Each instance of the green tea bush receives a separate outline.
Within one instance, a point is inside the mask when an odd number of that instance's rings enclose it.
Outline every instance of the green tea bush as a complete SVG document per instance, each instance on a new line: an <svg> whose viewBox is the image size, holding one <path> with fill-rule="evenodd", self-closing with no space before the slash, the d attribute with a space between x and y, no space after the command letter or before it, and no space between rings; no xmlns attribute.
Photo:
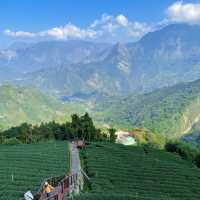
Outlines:
<svg viewBox="0 0 200 200"><path fill-rule="evenodd" d="M90 188L79 196L78 200L86 199L89 200L127 200L131 199L146 200L200 200L200 191L198 187L200 183L200 170L190 162L182 159L178 156L174 155L163 150L159 150L152 148L146 154L143 147L124 146L116 144L105 144L101 143L100 145L94 144L89 145L83 152L82 156L84 170L87 172L90 177Z"/></svg>
<svg viewBox="0 0 200 200"><path fill-rule="evenodd" d="M44 179L61 175L65 175L68 169L67 163L68 159L68 149L67 142L61 142L57 142L34 144L5 145L0 145L0 200L18 200L22 198L24 193L29 189L34 192L38 190L40 185Z"/></svg>

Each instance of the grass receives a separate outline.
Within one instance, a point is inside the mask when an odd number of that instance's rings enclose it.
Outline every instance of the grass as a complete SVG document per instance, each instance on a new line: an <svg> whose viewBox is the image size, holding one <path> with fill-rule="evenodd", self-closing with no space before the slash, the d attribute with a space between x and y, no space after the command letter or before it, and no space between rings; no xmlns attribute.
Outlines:
<svg viewBox="0 0 200 200"><path fill-rule="evenodd" d="M148 153L144 152L143 148L139 147L129 147L113 144L96 145L92 144L87 149L82 151L82 157L85 169L85 170L91 178L91 182L88 186L86 191L79 196L78 199L99 200L111 200L109 199L118 200L140 199L157 200L196 200L200 199L200 191L198 187L200 184L200 170L194 166L189 162L182 160L177 156L171 154L160 150L152 150Z"/></svg>
<svg viewBox="0 0 200 200"><path fill-rule="evenodd" d="M0 145L0 192L1 190L0 200L16 200L22 198L24 193L29 189L33 191L38 189L42 181L46 178L57 176L65 174L68 168L67 164L68 158L68 144L65 142L49 142L51 143L32 144L24 145L26 144L14 145Z"/></svg>

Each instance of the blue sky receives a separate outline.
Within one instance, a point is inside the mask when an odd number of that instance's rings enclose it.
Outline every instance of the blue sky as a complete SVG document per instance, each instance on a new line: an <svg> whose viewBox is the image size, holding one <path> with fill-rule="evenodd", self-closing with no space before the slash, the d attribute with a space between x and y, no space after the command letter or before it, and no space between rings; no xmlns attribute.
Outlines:
<svg viewBox="0 0 200 200"><path fill-rule="evenodd" d="M18 40L33 41L51 39L67 40L68 39L84 39L101 41L102 40L115 41L119 40L126 41L132 41L136 40L148 32L153 30L160 24L179 22L194 23L199 23L200 19L200 1L198 0L189 1L159 0L2 0L0 3L0 45L4 45L11 42Z"/></svg>
<svg viewBox="0 0 200 200"><path fill-rule="evenodd" d="M104 13L112 15L117 15L122 13L132 20L152 22L153 21L155 22L162 19L164 9L175 1L169 0L118 0L120 1L112 0L4 0L0 2L0 11L1 27L6 28L28 29L29 31L33 31L50 28L53 26L57 26L66 23L70 21L79 26L85 26L95 19L100 17Z"/></svg>

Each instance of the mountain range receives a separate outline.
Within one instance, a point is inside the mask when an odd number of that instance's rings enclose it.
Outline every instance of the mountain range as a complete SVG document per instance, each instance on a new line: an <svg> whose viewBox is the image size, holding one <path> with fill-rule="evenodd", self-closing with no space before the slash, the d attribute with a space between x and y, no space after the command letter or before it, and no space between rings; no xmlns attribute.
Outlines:
<svg viewBox="0 0 200 200"><path fill-rule="evenodd" d="M6 49L0 51L0 83L8 82L18 86L2 85L0 89L0 93L2 97L0 113L0 123L6 128L9 124L16 125L24 121L35 123L40 122L44 119L48 121L55 118L55 112L67 113L68 117L72 112L83 112L88 111L95 119L99 123L103 124L116 125L119 127L145 127L155 132L169 135L172 137L179 137L189 132L196 137L199 135L199 130L200 84L200 25L173 24L147 34L142 39L137 42L124 44L120 43L115 44L97 43L86 41L48 41L36 43L15 43ZM50 97L49 93L67 102L64 104ZM48 94L45 95L36 89L40 89ZM11 115L13 109L15 114ZM34 108L30 107L34 104Z"/></svg>
<svg viewBox="0 0 200 200"><path fill-rule="evenodd" d="M81 41L65 41L67 42L56 41L40 42L35 44L25 45L14 45L7 49L0 52L0 67L1 80L13 80L15 84L30 85L36 86L45 91L64 96L69 96L79 94L99 93L116 95L117 94L143 93L152 91L155 89L173 85L180 82L188 82L200 78L200 25L173 24L147 34L137 42L124 44L118 43L114 45Z"/></svg>
<svg viewBox="0 0 200 200"><path fill-rule="evenodd" d="M28 73L35 72L42 69L55 68L55 69L60 66L82 62L89 62L95 57L99 57L97 58L103 57L110 45L108 44L88 42L86 41L76 41L47 41L35 43L15 43L6 49L0 51L0 80L15 79L20 79L18 78L23 77ZM2 76L7 73L10 76Z"/></svg>

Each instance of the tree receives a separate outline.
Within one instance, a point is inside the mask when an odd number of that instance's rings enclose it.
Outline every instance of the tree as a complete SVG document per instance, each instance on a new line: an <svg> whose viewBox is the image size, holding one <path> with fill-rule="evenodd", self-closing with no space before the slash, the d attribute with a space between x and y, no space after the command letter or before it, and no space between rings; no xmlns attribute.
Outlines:
<svg viewBox="0 0 200 200"><path fill-rule="evenodd" d="M70 122L66 122L65 125L65 130L64 139L73 139L74 138L74 134L73 129Z"/></svg>
<svg viewBox="0 0 200 200"><path fill-rule="evenodd" d="M90 140L94 140L96 139L95 134L96 136L97 131L93 123L92 118L88 115L90 114L86 113L81 117L81 122L82 138L85 139L86 139L90 141Z"/></svg>
<svg viewBox="0 0 200 200"><path fill-rule="evenodd" d="M110 128L108 129L110 137L110 142L113 142L113 144L116 140L117 136L115 135L116 131L116 129L112 128Z"/></svg>
<svg viewBox="0 0 200 200"><path fill-rule="evenodd" d="M81 127L81 122L79 116L77 114L73 114L71 117L72 119L71 126L74 133L74 135L77 139L79 135L80 125Z"/></svg>
<svg viewBox="0 0 200 200"><path fill-rule="evenodd" d="M101 130L96 128L91 117L90 117L88 113L85 113L84 115L80 117L76 114L74 114L70 117L72 118L71 122L67 122L62 124L57 123L53 121L46 123L42 123L39 125L34 125L34 126L30 124L24 123L19 126L15 127L13 127L1 133L2 137L2 138L7 139L12 138L16 138L21 141L21 142L26 143L38 142L42 140L49 140L53 139L60 140L74 139L75 138L80 139L84 139L89 141L93 141L106 140L107 138L105 135L101 134ZM113 142L115 139L114 135L111 135Z"/></svg>
<svg viewBox="0 0 200 200"><path fill-rule="evenodd" d="M29 143L29 139L31 136L32 132L31 128L32 130L32 125L25 123L22 124L22 125L17 128L16 137L16 138L25 143Z"/></svg>

